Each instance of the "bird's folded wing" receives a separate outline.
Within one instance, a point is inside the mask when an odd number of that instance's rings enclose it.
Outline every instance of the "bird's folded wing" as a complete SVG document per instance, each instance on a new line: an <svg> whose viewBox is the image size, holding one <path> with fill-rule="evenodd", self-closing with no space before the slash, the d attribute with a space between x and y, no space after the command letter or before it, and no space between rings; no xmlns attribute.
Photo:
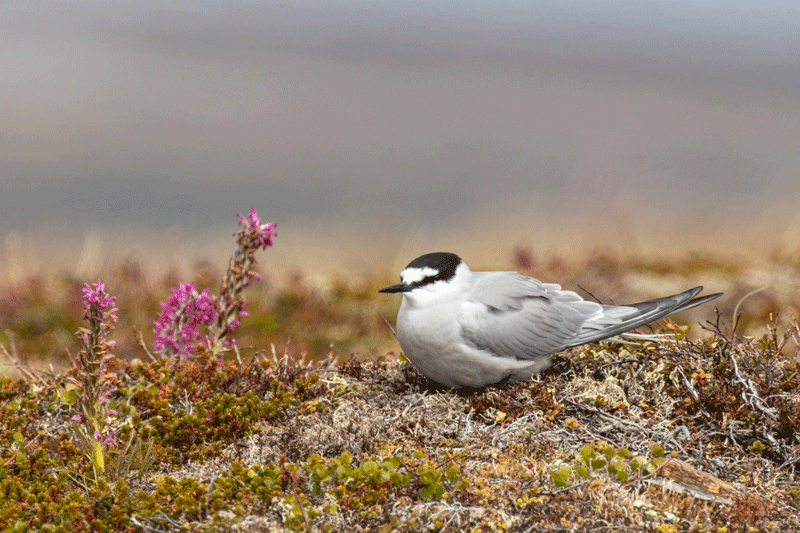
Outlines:
<svg viewBox="0 0 800 533"><path fill-rule="evenodd" d="M535 279L508 272L487 273L481 277L461 309L460 321L461 333L468 344L475 348L489 351L499 356L520 359L531 359L564 349L586 321L602 312L602 306L592 302L586 302L574 292L561 290L560 286L553 284L543 284Z"/></svg>

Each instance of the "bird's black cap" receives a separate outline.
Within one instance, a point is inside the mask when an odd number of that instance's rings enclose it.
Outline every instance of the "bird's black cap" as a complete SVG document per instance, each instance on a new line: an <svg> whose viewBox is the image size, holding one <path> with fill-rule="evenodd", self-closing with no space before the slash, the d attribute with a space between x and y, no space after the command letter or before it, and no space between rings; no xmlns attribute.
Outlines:
<svg viewBox="0 0 800 533"><path fill-rule="evenodd" d="M387 293L408 292L418 287L439 281L445 281L451 279L455 274L457 268L462 262L461 258L455 254L447 252L436 252L426 254L419 257L410 262L405 268L403 272L412 272L415 270L419 271L420 275L419 279L407 280L401 279L401 283L382 288L377 292Z"/></svg>

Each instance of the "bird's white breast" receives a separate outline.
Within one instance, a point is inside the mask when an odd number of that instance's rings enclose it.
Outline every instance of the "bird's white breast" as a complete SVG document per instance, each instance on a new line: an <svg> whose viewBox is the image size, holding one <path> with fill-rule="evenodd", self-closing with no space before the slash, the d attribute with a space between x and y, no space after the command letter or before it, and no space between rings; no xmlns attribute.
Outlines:
<svg viewBox="0 0 800 533"><path fill-rule="evenodd" d="M417 306L410 302L409 297L404 296L398 315L397 324L397 336L405 355L417 369L432 379L446 385L449 380L443 373L453 371L451 366L454 348L459 342L458 320L454 320L459 311L455 302L447 304Z"/></svg>
<svg viewBox="0 0 800 533"><path fill-rule="evenodd" d="M547 366L550 358L543 358L536 361L525 361L499 356L485 350L481 350L467 344L461 334L461 314L465 306L476 305L457 298L443 298L435 303L424 297L424 303L416 300L413 294L404 295L398 315L396 333L406 358L421 372L434 381L448 387L479 387L509 379L528 379L535 373Z"/></svg>

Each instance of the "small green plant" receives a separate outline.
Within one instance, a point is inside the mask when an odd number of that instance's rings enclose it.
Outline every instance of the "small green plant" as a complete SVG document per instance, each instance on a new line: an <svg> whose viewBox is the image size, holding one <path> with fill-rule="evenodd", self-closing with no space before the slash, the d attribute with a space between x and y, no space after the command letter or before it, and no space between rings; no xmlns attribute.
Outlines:
<svg viewBox="0 0 800 533"><path fill-rule="evenodd" d="M452 483L456 482L460 475L460 468L456 465L452 465L444 472L437 467L431 461L427 460L417 467L417 473L420 485L419 496L422 500L427 501L442 499L446 490L445 483L448 482Z"/></svg>
<svg viewBox="0 0 800 533"><path fill-rule="evenodd" d="M600 472L623 483L629 481L632 476L647 477L653 475L664 462L665 451L662 445L658 443L651 445L649 455L653 457L649 459L640 455L634 455L626 448L616 448L611 445L598 441L583 446L575 455L575 461L573 465L563 465L557 470L551 473L554 484L560 488L572 486L574 478L588 479L593 473Z"/></svg>
<svg viewBox="0 0 800 533"><path fill-rule="evenodd" d="M284 457L279 464L255 465L246 469L239 463L234 463L231 469L231 475L245 484L254 495L267 505L278 502L286 526L295 531L310 528L315 517L336 513L343 507L369 516L375 508L403 495L409 497L416 495L422 502L448 498L448 488L462 490L466 487L458 465L452 464L444 468L421 454L399 457L365 456L356 463L351 453L346 451L337 457L326 459L317 454L310 455L302 464L286 462Z"/></svg>

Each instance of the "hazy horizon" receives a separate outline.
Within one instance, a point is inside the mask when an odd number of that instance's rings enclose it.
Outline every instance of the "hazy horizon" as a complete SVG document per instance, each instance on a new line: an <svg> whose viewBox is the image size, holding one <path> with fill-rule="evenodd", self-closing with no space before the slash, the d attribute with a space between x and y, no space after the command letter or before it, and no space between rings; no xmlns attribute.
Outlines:
<svg viewBox="0 0 800 533"><path fill-rule="evenodd" d="M90 232L105 236L105 249L126 235L133 244L176 228L188 235L231 230L236 214L255 205L264 219L279 222L281 246L305 248L295 256L312 257L314 248L345 261L370 260L373 247L400 256L433 244L468 248L470 243L497 248L528 241L536 248L584 248L612 235L611 245L655 247L649 240L676 237L673 245L711 251L732 250L739 244L794 247L800 163L800 9L790 1L750 4L665 2L656 8L631 2L545 4L480 2L467 5L417 3L129 2L6 2L0 8L0 56L5 74L0 83L0 236L12 239L45 241L52 228L74 264Z"/></svg>

